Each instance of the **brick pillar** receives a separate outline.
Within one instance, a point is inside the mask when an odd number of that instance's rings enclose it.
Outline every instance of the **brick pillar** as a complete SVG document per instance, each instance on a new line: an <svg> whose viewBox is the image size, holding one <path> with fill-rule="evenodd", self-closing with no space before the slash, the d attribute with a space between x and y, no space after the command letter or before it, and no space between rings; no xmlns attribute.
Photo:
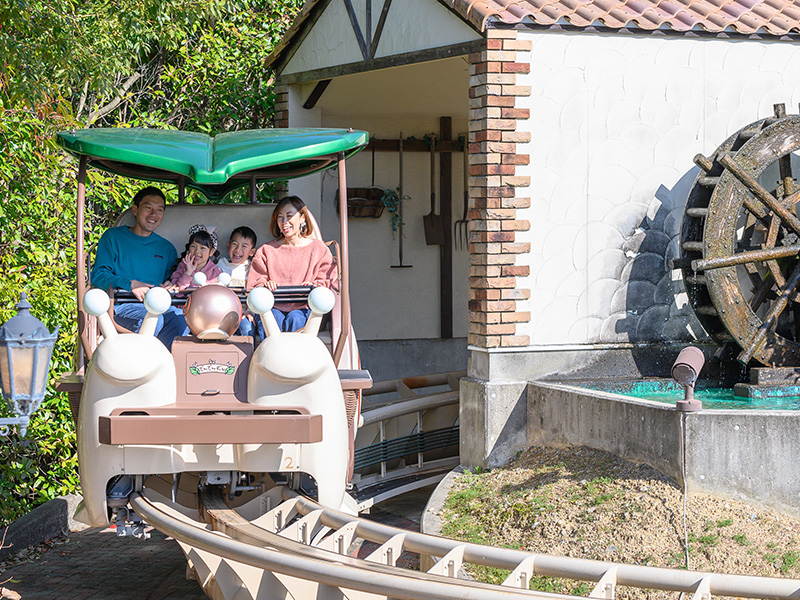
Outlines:
<svg viewBox="0 0 800 600"><path fill-rule="evenodd" d="M273 119L274 128L289 128L289 90L287 85L283 84L275 84L275 95ZM276 202L288 195L288 186L287 182L275 182L275 195L274 199Z"/></svg>
<svg viewBox="0 0 800 600"><path fill-rule="evenodd" d="M469 344L484 348L525 346L530 344L529 336L517 334L518 323L530 322L530 313L518 310L518 303L530 297L530 290L521 286L518 278L529 275L529 267L517 264L520 255L529 252L531 243L518 240L517 232L530 230L530 222L517 218L517 210L530 207L529 189L530 177L517 175L517 166L529 164L529 155L517 154L517 144L531 141L530 132L521 127L529 117L529 111L519 99L530 95L530 87L517 85L517 74L530 72L529 54L532 42L517 38L516 30L498 30L488 29L485 51L470 55L470 97L469 114L470 188L469 235L470 257Z"/></svg>
<svg viewBox="0 0 800 600"><path fill-rule="evenodd" d="M275 95L273 119L274 127L279 128L288 128L289 124L289 95L288 86L280 84L275 84Z"/></svg>

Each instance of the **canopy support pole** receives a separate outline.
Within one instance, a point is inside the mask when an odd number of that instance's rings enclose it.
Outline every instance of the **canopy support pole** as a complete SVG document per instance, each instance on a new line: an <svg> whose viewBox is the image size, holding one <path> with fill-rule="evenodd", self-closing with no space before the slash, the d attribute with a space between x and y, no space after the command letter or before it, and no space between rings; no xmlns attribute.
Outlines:
<svg viewBox="0 0 800 600"><path fill-rule="evenodd" d="M77 179L76 240L78 327L78 332L81 348L87 361L91 357L93 348L88 335L88 316L83 307L83 298L86 292L86 261L84 245L85 227L85 189L88 161L88 157L81 154ZM77 369L82 367L82 358L79 353Z"/></svg>
<svg viewBox="0 0 800 600"><path fill-rule="evenodd" d="M339 267L341 278L341 330L335 348L333 358L334 363L338 368L345 346L346 342L350 335L351 323L350 296L349 291L349 251L347 197L347 188L344 152L339 152L338 157L338 172L340 207L340 229L341 261Z"/></svg>

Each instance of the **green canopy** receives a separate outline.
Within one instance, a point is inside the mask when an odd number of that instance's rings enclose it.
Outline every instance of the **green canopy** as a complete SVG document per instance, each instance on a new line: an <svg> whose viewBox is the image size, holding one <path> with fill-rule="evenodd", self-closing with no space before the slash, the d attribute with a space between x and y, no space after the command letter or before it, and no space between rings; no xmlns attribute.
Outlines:
<svg viewBox="0 0 800 600"><path fill-rule="evenodd" d="M235 188L248 185L252 176L258 181L285 180L303 176L334 166L339 152L348 157L362 149L368 142L368 134L363 131L339 129L276 129L246 130L220 134L214 137L200 133L171 130L132 128L95 128L57 133L57 143L76 157L86 156L90 166L129 177L152 181L178 183L180 177L185 177L185 186L199 191L210 199L221 199Z"/></svg>

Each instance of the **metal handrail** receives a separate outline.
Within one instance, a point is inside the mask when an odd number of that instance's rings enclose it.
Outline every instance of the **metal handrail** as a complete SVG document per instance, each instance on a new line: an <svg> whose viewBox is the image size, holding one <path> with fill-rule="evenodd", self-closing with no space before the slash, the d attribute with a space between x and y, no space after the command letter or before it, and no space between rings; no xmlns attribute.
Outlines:
<svg viewBox="0 0 800 600"><path fill-rule="evenodd" d="M419 474L434 471L438 474L417 481L417 487L423 487L442 479L447 471L459 463L458 442L443 445L443 440L450 439L458 433L458 422L450 427L426 431L422 429L423 415L429 411L459 404L459 380L466 372L452 372L378 382L369 390L365 392L365 397L397 392L401 399L390 404L377 405L373 409L366 405L362 411L363 426L378 424L378 443L356 448L356 457L360 470L379 463L380 473L361 474L355 482L361 495L369 487L382 485L387 482ZM416 413L416 431L399 438L387 439L386 433L388 421ZM440 450L452 446L456 447L455 454L426 461L424 453L433 450ZM410 466L402 463L399 468L389 469L388 462L417 453L416 464ZM429 387L439 387L447 384L451 390L419 396L414 390ZM402 452L398 446L405 438L409 443L409 452ZM382 490L381 501L391 497L391 493ZM406 486L399 489L405 492L412 488Z"/></svg>

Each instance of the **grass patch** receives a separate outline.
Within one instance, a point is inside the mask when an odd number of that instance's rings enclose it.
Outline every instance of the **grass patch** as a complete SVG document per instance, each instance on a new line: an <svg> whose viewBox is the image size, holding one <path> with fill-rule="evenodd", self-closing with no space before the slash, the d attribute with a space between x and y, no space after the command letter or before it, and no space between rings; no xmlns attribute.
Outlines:
<svg viewBox="0 0 800 600"><path fill-rule="evenodd" d="M727 519L722 519L716 522L716 526L719 528L727 527L733 524L733 520L730 518L725 518Z"/></svg>
<svg viewBox="0 0 800 600"><path fill-rule="evenodd" d="M786 573L798 566L798 562L800 562L800 552L792 550L788 551L781 556L781 571Z"/></svg>
<svg viewBox="0 0 800 600"><path fill-rule="evenodd" d="M578 582L571 580L538 575L534 575L531 580L529 587L532 590L553 593L560 593L578 595L584 595L589 593L592 589L591 585L585 582Z"/></svg>
<svg viewBox="0 0 800 600"><path fill-rule="evenodd" d="M745 534L741 533L742 534L736 534L732 536L732 539L737 543L742 546L745 546L750 544L750 543Z"/></svg>

